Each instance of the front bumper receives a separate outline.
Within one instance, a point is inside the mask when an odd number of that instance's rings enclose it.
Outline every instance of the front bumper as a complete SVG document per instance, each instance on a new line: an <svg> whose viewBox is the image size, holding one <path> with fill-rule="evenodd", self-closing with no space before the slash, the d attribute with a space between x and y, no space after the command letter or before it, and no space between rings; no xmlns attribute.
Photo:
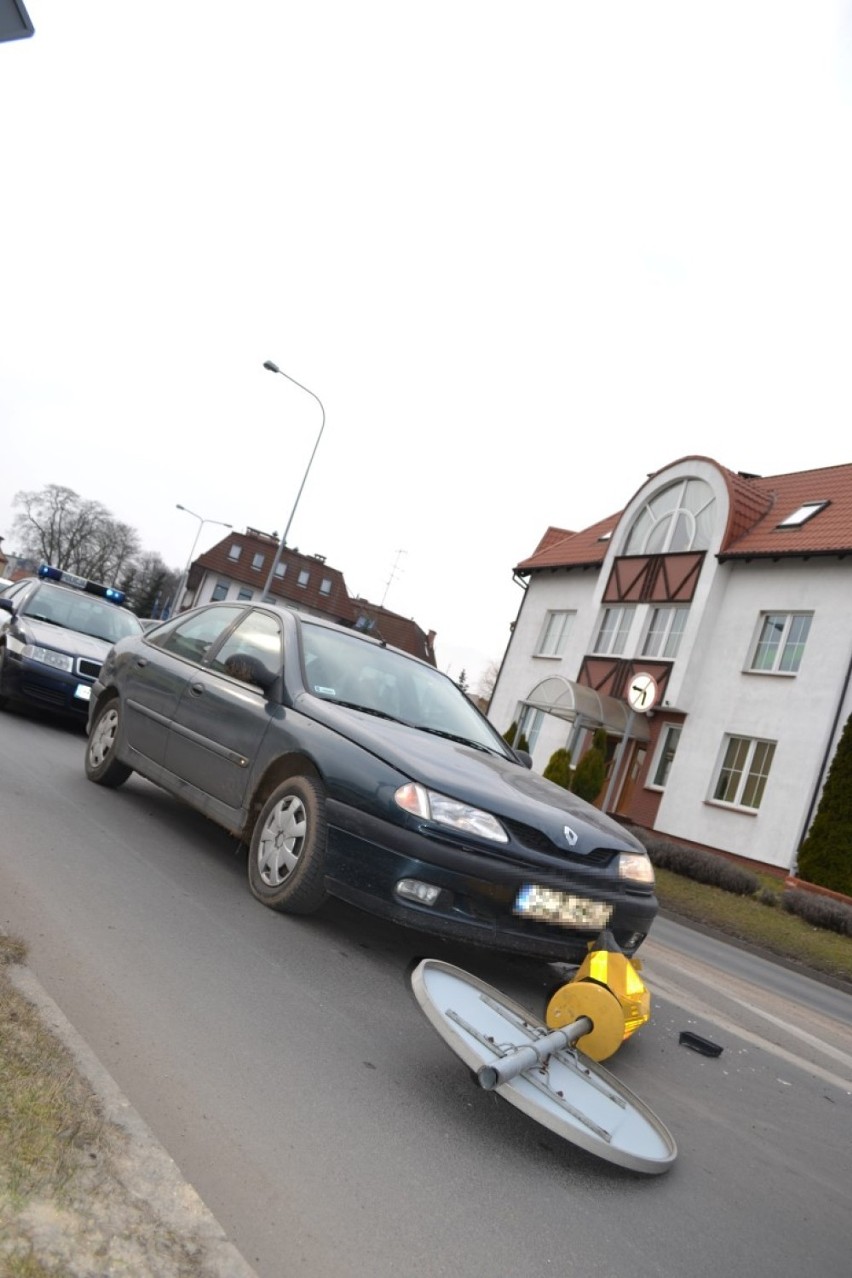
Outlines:
<svg viewBox="0 0 852 1278"><path fill-rule="evenodd" d="M2 694L11 700L56 713L70 716L86 724L91 690L94 681L78 674L59 671L7 650L3 668L3 681Z"/></svg>
<svg viewBox="0 0 852 1278"><path fill-rule="evenodd" d="M533 882L609 903L614 909L607 926L627 956L634 953L648 932L659 907L652 891L626 890L622 882L600 877L595 886L571 864L547 869L522 864L430 838L331 802L329 806L329 832L326 885L330 893L370 912L420 931L497 950L566 963L580 963L600 929L549 924L517 916L512 909L521 888ZM437 886L442 890L434 906L426 906L401 898L396 891L397 882L408 877Z"/></svg>

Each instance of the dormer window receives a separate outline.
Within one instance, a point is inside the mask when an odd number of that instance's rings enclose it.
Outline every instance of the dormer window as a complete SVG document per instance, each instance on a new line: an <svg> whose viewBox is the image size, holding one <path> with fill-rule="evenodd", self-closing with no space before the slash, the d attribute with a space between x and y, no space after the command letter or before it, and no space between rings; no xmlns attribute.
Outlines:
<svg viewBox="0 0 852 1278"><path fill-rule="evenodd" d="M829 504L828 500L817 501L804 503L777 525L779 529L800 527L821 511Z"/></svg>

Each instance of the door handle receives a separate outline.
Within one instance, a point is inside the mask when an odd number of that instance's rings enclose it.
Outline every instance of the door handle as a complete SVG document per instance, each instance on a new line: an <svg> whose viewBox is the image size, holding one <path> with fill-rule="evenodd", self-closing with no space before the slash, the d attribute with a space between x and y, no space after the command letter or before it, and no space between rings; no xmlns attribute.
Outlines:
<svg viewBox="0 0 852 1278"><path fill-rule="evenodd" d="M192 695L199 696L203 694L204 690L204 685L200 682L190 683L190 692Z"/></svg>

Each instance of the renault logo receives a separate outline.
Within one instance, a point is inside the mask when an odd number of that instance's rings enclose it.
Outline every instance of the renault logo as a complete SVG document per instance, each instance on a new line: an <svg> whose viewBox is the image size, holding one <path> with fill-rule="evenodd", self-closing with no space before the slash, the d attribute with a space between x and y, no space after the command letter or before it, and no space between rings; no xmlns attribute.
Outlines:
<svg viewBox="0 0 852 1278"><path fill-rule="evenodd" d="M566 824L563 828L565 837L568 844L571 847L575 846L578 840L578 836L574 830Z"/></svg>

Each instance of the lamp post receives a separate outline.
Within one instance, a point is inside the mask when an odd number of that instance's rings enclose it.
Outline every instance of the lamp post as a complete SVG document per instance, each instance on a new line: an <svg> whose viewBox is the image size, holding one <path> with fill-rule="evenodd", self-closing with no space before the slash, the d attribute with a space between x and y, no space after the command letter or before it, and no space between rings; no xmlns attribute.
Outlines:
<svg viewBox="0 0 852 1278"><path fill-rule="evenodd" d="M274 362L268 360L263 363L264 368L285 377L314 398L320 407L322 415L321 425L308 463L273 560L264 588L262 599L269 595L276 570L281 559L286 543L289 531L324 429L325 421L325 409L320 399L315 393L279 368Z"/></svg>
<svg viewBox="0 0 852 1278"><path fill-rule="evenodd" d="M205 524L216 524L230 529L234 525L221 521L205 519L178 502L175 508L191 515L199 522L186 565L180 580L175 596L175 614L179 611L183 594L185 590L193 558L200 534Z"/></svg>

